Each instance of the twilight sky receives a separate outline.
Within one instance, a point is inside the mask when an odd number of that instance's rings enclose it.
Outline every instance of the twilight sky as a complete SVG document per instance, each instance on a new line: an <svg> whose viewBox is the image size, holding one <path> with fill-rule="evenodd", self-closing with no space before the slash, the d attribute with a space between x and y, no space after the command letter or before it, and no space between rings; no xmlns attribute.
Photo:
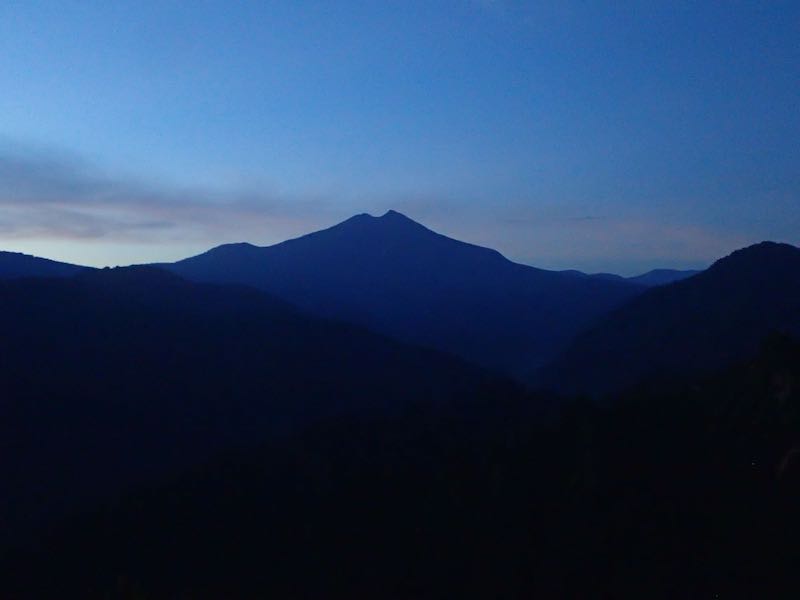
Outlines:
<svg viewBox="0 0 800 600"><path fill-rule="evenodd" d="M447 235L496 248L514 260L545 267L634 273L661 266L698 267L743 245L767 239L800 244L800 3L793 1L747 2L616 1L412 0L241 1L229 0L3 0L0 9L0 247L96 266L181 258L225 242L275 243L366 211L377 215L392 207Z"/></svg>

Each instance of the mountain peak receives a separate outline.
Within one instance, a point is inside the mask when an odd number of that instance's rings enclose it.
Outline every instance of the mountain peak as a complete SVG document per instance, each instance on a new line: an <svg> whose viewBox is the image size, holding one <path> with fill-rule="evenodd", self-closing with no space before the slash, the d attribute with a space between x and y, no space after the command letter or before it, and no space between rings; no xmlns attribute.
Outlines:
<svg viewBox="0 0 800 600"><path fill-rule="evenodd" d="M332 227L331 230L336 230L343 226L363 228L363 230L384 234L388 232L406 232L415 231L419 232L423 231L433 233L424 226L399 212L393 210L389 210L380 216L374 216L367 213L361 213L353 216L339 224Z"/></svg>
<svg viewBox="0 0 800 600"><path fill-rule="evenodd" d="M400 212L390 209L380 216L374 216L366 212L357 214L343 222L353 221L388 222L394 221L401 222L403 221L410 222L418 225L420 224Z"/></svg>

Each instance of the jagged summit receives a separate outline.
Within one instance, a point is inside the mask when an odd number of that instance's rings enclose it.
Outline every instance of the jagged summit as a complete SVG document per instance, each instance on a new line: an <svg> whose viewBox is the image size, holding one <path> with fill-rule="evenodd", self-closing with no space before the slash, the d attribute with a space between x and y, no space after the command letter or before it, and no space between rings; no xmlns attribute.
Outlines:
<svg viewBox="0 0 800 600"><path fill-rule="evenodd" d="M389 209L384 214L377 216L365 212L354 215L350 220L354 219L375 220L384 220L401 219L417 223L412 219L401 213L393 209Z"/></svg>
<svg viewBox="0 0 800 600"><path fill-rule="evenodd" d="M355 226L367 230L380 232L384 234L415 231L420 232L427 232L434 235L438 235L418 222L397 211L391 209L379 216L374 216L368 213L360 213L324 231L336 230L339 228L350 228Z"/></svg>

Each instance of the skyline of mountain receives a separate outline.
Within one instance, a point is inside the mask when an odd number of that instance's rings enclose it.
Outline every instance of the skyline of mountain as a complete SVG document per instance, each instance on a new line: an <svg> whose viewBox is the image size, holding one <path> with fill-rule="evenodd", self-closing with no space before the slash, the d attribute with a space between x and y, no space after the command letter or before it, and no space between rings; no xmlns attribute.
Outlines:
<svg viewBox="0 0 800 600"><path fill-rule="evenodd" d="M66 262L53 257L43 257L35 254L0 250L0 278L24 276L44 276L48 275L59 276L81 269L106 268L106 266L87 266ZM593 277L623 280L648 286L665 284L701 272L701 270L684 270L668 268L656 268L639 274L627 276L604 272L600 273L582 271L574 269L541 269L553 272L570 273ZM213 247L207 251L222 247L231 246L238 246L269 247L271 246L257 246L248 242L241 241ZM109 267L132 266L139 263L107 265ZM540 268L526 262L512 261L522 265ZM394 213L405 216L391 208L384 215ZM289 238L272 246L291 241L298 238ZM366 213L362 213L353 217L370 216ZM300 236L310 235L311 232ZM151 264L165 264L156 262Z"/></svg>
<svg viewBox="0 0 800 600"><path fill-rule="evenodd" d="M438 349L511 376L530 385L556 385L559 362L585 336L593 318L569 319L562 333L530 318L537 313L535 302L526 302L531 290L497 280L525 276L539 285L538 306L549 299L541 288L556 285L559 290L550 294L549 305L574 303L574 290L583 288L605 291L608 285L627 290L628 298L616 302L620 306L651 289L696 279L698 272L658 269L629 279L603 273L590 275L575 271L546 271L512 263L493 250L449 239L391 209L380 218L362 213L332 227L273 246L259 247L245 243L224 245L171 265L160 265L190 278L251 285L273 293L308 313L358 324L398 340ZM16 253L0 252L0 279L49 276L66 277L92 269ZM518 318L493 320L485 317L496 309L503 314L510 299ZM613 302L595 312L599 324L616 308ZM538 346L525 345L525 323ZM792 247L788 245L763 243L748 248ZM466 296L468 306L459 314L459 305ZM635 382L640 376L632 372L626 380ZM456 335L465 332L473 339L466 341ZM424 293L416 298L413 290L422 289ZM205 263L198 273L197 261ZM490 350L482 354L481 345ZM549 375L539 373L543 368Z"/></svg>
<svg viewBox="0 0 800 600"><path fill-rule="evenodd" d="M175 263L159 265L191 280L251 285L289 301L312 314L344 320L402 340L442 350L527 382L536 368L547 362L580 330L593 319L642 292L643 287L626 281L544 270L511 262L496 251L459 241L437 233L393 210L381 216L357 215L330 228L268 247L258 247L248 244L229 244Z"/></svg>

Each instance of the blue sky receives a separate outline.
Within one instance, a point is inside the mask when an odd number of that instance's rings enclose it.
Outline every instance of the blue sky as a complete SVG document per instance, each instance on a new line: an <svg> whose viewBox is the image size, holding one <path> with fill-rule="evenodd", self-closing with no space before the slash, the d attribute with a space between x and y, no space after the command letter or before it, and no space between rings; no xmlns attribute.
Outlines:
<svg viewBox="0 0 800 600"><path fill-rule="evenodd" d="M359 212L381 213L392 207L446 234L497 248L511 258L537 266L632 273L659 266L698 267L738 247L768 238L800 244L800 6L797 2L520 2L499 0L270 2L140 0L136 2L5 0L0 13L0 248L97 265L179 258L231 240L268 244L331 224Z"/></svg>

